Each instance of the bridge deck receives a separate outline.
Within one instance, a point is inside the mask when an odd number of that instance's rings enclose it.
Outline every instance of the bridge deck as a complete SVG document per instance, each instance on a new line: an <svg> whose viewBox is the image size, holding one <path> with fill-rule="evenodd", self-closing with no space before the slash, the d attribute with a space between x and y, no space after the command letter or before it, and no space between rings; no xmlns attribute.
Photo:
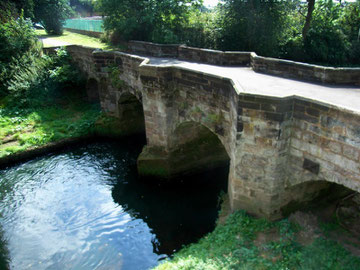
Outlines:
<svg viewBox="0 0 360 270"><path fill-rule="evenodd" d="M245 67L228 67L189 62L176 59L149 57L150 61L149 65L164 66L174 66L213 75L232 79L239 93L278 97L296 96L311 100L328 104L355 112L360 114L360 87L330 85L314 83L279 77L271 75L258 73L254 72L251 68Z"/></svg>

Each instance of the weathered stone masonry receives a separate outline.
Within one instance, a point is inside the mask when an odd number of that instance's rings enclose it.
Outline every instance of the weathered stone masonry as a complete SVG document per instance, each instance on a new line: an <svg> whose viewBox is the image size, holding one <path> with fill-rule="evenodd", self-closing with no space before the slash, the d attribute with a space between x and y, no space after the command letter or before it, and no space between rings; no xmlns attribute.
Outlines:
<svg viewBox="0 0 360 270"><path fill-rule="evenodd" d="M183 124L193 122L201 124L217 135L225 148L230 160L229 185L228 190L232 209L245 209L254 214L271 218L279 218L282 214L281 210L292 201L307 201L328 186L323 181L337 183L359 192L360 188L360 115L333 106L295 97L280 98L242 94L237 92L230 79L218 77L176 67L150 65L148 59L124 53L97 51L77 46L69 46L67 49L81 69L92 82L91 92L98 88L100 101L103 110L114 116L120 117L119 102L124 94L131 93L142 103L144 113L147 142L147 148L157 149L158 153L169 153L176 145L175 134L178 127Z"/></svg>

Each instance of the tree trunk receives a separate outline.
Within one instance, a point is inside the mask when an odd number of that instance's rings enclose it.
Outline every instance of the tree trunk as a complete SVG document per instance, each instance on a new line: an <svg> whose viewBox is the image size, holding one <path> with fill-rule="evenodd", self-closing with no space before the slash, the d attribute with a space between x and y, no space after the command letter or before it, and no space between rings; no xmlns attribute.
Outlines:
<svg viewBox="0 0 360 270"><path fill-rule="evenodd" d="M310 25L312 17L313 9L314 11L315 0L307 0L308 4L306 19L302 32L303 39L305 42L309 29L310 29Z"/></svg>

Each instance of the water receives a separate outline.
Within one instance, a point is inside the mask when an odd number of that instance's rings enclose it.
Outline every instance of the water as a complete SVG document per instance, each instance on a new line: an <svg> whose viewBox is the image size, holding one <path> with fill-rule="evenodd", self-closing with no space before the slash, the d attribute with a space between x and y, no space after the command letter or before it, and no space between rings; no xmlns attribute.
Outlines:
<svg viewBox="0 0 360 270"><path fill-rule="evenodd" d="M148 269L157 265L159 261L169 256L183 245L194 242L213 229L217 214L217 198L227 176L226 169L185 179L192 185L161 185L138 179L136 172L136 159L141 150L142 145L137 142L98 142L42 157L23 164L0 171L0 200L1 206L0 215L2 242L0 246L0 269L6 268L3 257L10 258L10 269L87 269Z"/></svg>

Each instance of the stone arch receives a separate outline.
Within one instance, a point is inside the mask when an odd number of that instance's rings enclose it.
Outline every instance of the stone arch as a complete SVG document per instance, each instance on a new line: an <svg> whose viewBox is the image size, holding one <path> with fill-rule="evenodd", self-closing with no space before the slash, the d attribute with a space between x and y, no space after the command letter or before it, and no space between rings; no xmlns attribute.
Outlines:
<svg viewBox="0 0 360 270"><path fill-rule="evenodd" d="M329 202L333 201L346 196L350 194L358 191L352 189L342 184L321 179L319 180L309 180L287 187L282 195L282 204L281 211L283 216L286 216L295 211L305 208L311 204L318 201L325 200Z"/></svg>
<svg viewBox="0 0 360 270"><path fill-rule="evenodd" d="M93 78L91 78L87 80L86 87L87 96L89 101L92 102L96 103L100 102L99 89L99 84L97 80Z"/></svg>
<svg viewBox="0 0 360 270"><path fill-rule="evenodd" d="M170 136L171 140L170 150L170 154L173 165L179 173L189 173L212 169L224 166L229 166L230 157L222 141L217 134L213 132L210 128L200 123L193 121L184 121L176 126Z"/></svg>
<svg viewBox="0 0 360 270"><path fill-rule="evenodd" d="M176 140L177 136L174 136L179 133L185 140L190 138L191 135L196 136L200 136L200 133L204 134L208 134L209 136L213 137L214 141L218 140L218 141L225 150L228 156L231 157L231 150L229 146L228 147L228 142L227 138L223 135L223 131L219 133L215 125L210 126L205 123L201 121L189 120L185 120L173 126L172 135L170 141L170 149L182 142ZM186 134L183 133L184 129ZM181 137L177 138L180 139Z"/></svg>
<svg viewBox="0 0 360 270"><path fill-rule="evenodd" d="M120 125L126 134L126 135L137 134L141 134L145 133L145 124L143 106L140 100L133 94L129 92L123 92L120 96L117 102L118 110L118 115L117 115L120 120Z"/></svg>
<svg viewBox="0 0 360 270"><path fill-rule="evenodd" d="M178 125L173 131L168 134L169 147L167 148L160 146L147 145L143 150L138 159L137 165L139 174L145 176L166 179L171 179L190 174L195 174L222 167L230 168L230 158L222 142L217 135L204 125L194 121L185 121Z"/></svg>

